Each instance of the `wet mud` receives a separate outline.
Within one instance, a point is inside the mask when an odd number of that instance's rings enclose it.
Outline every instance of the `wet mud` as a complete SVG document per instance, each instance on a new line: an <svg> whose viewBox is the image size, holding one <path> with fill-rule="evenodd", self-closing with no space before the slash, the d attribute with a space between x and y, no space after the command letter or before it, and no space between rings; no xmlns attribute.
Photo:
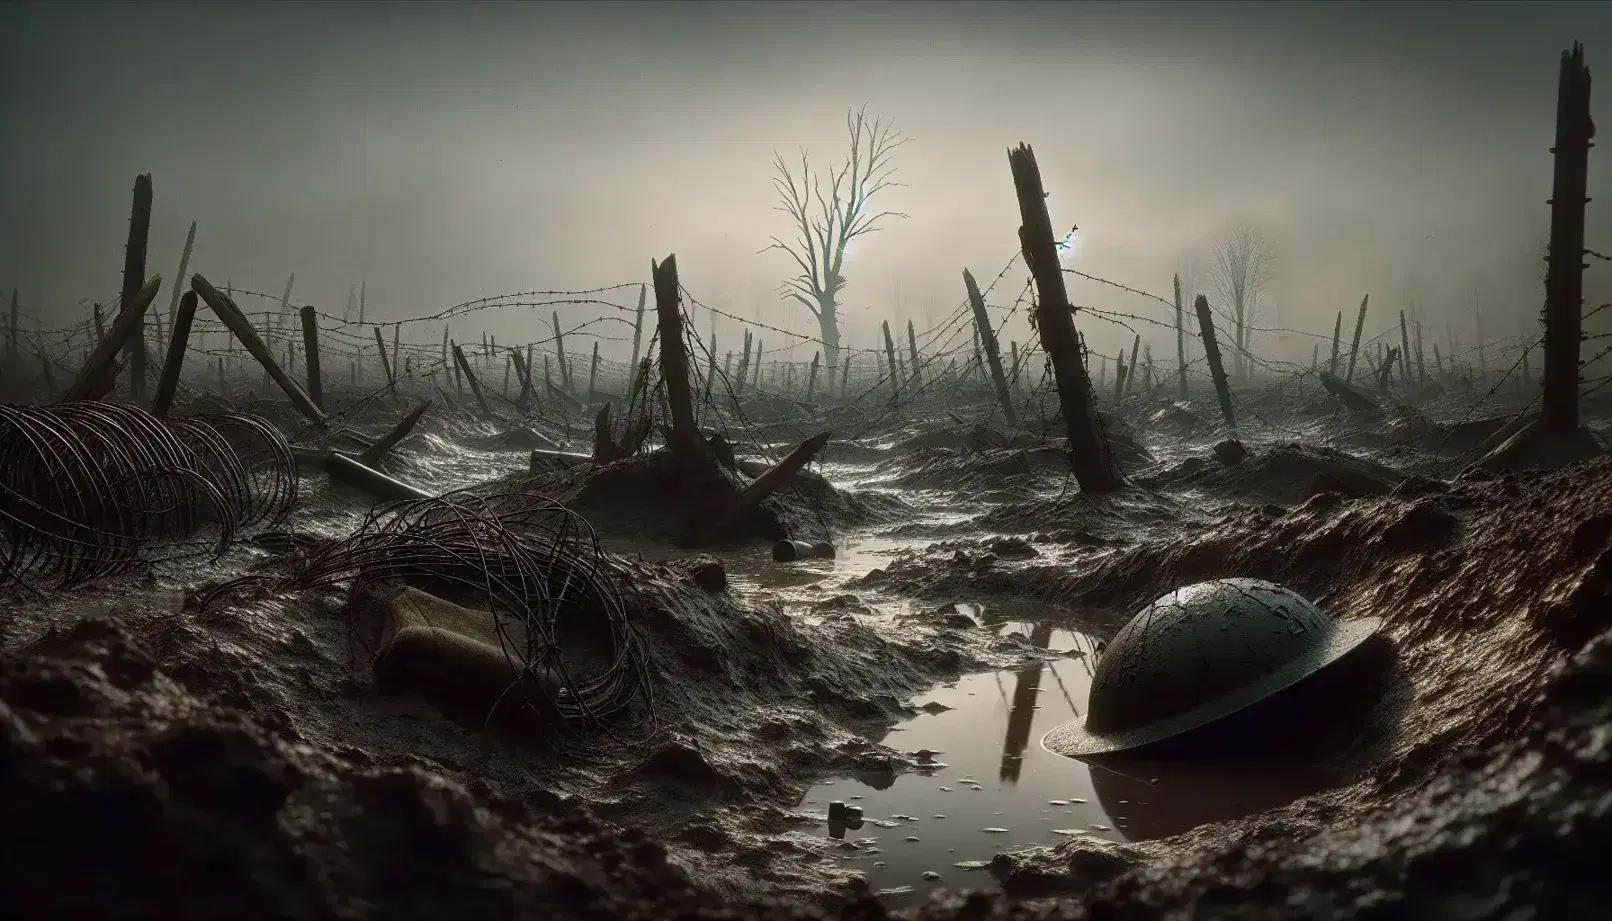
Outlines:
<svg viewBox="0 0 1612 921"><path fill-rule="evenodd" d="M1109 497L1082 495L1070 480L1060 441L914 414L901 424L836 442L721 545L691 547L680 535L799 440L799 406L776 408L783 422L737 435L735 478L689 490L655 451L604 466L532 459L532 450L588 451L584 424L497 426L435 412L379 468L428 491L538 495L572 509L592 531L639 650L632 703L586 734L557 734L385 678L376 656L384 618L367 590L293 585L300 565L365 522L374 499L305 468L296 512L273 533L243 539L221 558L183 557L66 593L10 592L0 613L0 844L0 898L21 917L621 917L1226 918L1597 917L1607 895L1594 866L1607 808L1605 735L1612 678L1612 461L1603 457L1551 472L1493 470L1471 463L1508 431L1514 413L1469 420L1457 394L1423 402L1416 413L1349 414L1311 397L1267 400L1233 463L1203 406L1131 405L1113 428L1130 487ZM1338 618L1383 617L1385 632L1339 665L1239 718L1123 761L1075 762L1041 749L1042 734L1079 714L1102 647L1141 605L1180 585L1234 574L1289 585ZM304 447L352 449L396 419L387 408L348 417L351 436L305 432L280 403L252 407ZM772 541L830 540L835 558L774 562ZM246 573L261 576L260 590L211 598L210 589Z"/></svg>

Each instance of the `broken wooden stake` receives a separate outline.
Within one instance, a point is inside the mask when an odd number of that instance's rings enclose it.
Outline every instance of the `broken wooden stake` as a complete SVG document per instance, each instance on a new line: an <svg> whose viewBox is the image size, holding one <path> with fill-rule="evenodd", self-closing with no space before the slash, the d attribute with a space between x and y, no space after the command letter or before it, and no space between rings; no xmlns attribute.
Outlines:
<svg viewBox="0 0 1612 921"><path fill-rule="evenodd" d="M1588 155L1595 129L1591 113L1591 77L1585 61L1583 45L1576 43L1561 55L1555 137L1551 224L1546 285L1543 406L1543 428L1557 434L1571 434L1579 431L1579 364L1583 322L1583 278L1585 247L1585 206L1587 199Z"/></svg>
<svg viewBox="0 0 1612 921"><path fill-rule="evenodd" d="M281 369L273 356L232 299L218 291L200 273L191 277L192 288L257 361L264 367L297 409L309 420L322 427L327 423L325 415L309 398L302 388Z"/></svg>
<svg viewBox="0 0 1612 921"><path fill-rule="evenodd" d="M911 374L911 381L914 388L922 388L922 380L918 348L917 349L913 322L909 319L907 325L907 334L909 346Z"/></svg>
<svg viewBox="0 0 1612 921"><path fill-rule="evenodd" d="M431 405L430 401L426 401L406 415L375 443L367 448L359 455L358 460L365 465L375 465L389 452L405 439L412 431Z"/></svg>
<svg viewBox="0 0 1612 921"><path fill-rule="evenodd" d="M70 401L99 399L115 385L119 352L125 352L124 364L132 361L127 350L128 339L139 326L147 310L161 288L161 276L153 276L125 302L126 309L120 312L109 331L103 335L62 399Z"/></svg>
<svg viewBox="0 0 1612 921"><path fill-rule="evenodd" d="M889 327L888 321L882 321L882 328L885 345L891 389L892 399L899 401L901 396L900 387L900 376L895 353L893 341Z"/></svg>
<svg viewBox="0 0 1612 921"><path fill-rule="evenodd" d="M152 414L160 418L166 415L175 397L192 324L197 305L197 296L194 291L187 291L181 298L177 310L172 319L172 336L158 388L152 407Z"/></svg>
<svg viewBox="0 0 1612 921"><path fill-rule="evenodd" d="M136 307L135 300L146 283L145 270L153 194L150 174L141 174L135 179L129 231L127 239L120 305L120 315ZM130 392L132 401L138 405L145 403L145 378L148 371L148 359L144 334L144 311L149 308L149 301L139 308L142 312L127 334L126 345L130 373Z"/></svg>
<svg viewBox="0 0 1612 921"><path fill-rule="evenodd" d="M814 353L809 372L805 396L805 401L809 403L813 402L814 397L815 385L819 367L820 352L814 351Z"/></svg>
<svg viewBox="0 0 1612 921"><path fill-rule="evenodd" d="M824 431L806 440L784 458L759 476L746 487L709 532L713 535L719 535L727 532L758 508L774 492L783 485L797 472L812 460L826 445L831 433Z"/></svg>
<svg viewBox="0 0 1612 921"><path fill-rule="evenodd" d="M976 334L982 344L985 359L988 363L992 382L1007 425L1013 428L1019 426L1012 399L1002 367L996 337L991 326L983 297L971 272L965 268L963 274L966 294L971 306Z"/></svg>
<svg viewBox="0 0 1612 921"><path fill-rule="evenodd" d="M316 311L311 304L300 308L300 315L304 341L306 373L309 399L323 411L323 400L319 343Z"/></svg>
<svg viewBox="0 0 1612 921"><path fill-rule="evenodd" d="M1361 338L1369 300L1369 293L1363 297L1358 313L1356 325L1353 338L1345 380L1352 382L1358 356Z"/></svg>
<svg viewBox="0 0 1612 921"><path fill-rule="evenodd" d="M1360 387L1328 373L1319 373L1319 378L1324 387L1338 402L1351 411L1362 412L1375 412L1380 410L1380 406L1374 397Z"/></svg>
<svg viewBox="0 0 1612 921"><path fill-rule="evenodd" d="M473 394L484 418L494 418L491 410L487 403L479 381L472 370L461 346L456 343L451 346L456 364L464 378L468 380Z"/></svg>
<svg viewBox="0 0 1612 921"><path fill-rule="evenodd" d="M1020 245L1040 293L1034 310L1043 346L1052 364L1062 412L1069 440L1069 457L1073 473L1082 491L1105 492L1119 489L1125 484L1114 461L1097 413L1073 321L1074 307L1069 303L1052 230L1042 178L1032 149L1023 143L1008 153L1021 216Z"/></svg>
<svg viewBox="0 0 1612 921"><path fill-rule="evenodd" d="M376 325L372 327L381 365L387 384L389 396L396 397L396 382L392 366L387 354L387 350L382 335L380 326Z"/></svg>
<svg viewBox="0 0 1612 921"><path fill-rule="evenodd" d="M1335 326L1330 359L1328 369L1329 374L1336 375L1340 352L1341 325L1342 321L1342 312L1338 311L1335 321Z"/></svg>
<svg viewBox="0 0 1612 921"><path fill-rule="evenodd" d="M687 472L701 476L717 472L699 431L693 409L689 365L683 337L683 320L680 304L680 292L675 253L658 263L652 262L652 276L654 285L661 358L660 364L671 419L668 447L675 461Z"/></svg>
<svg viewBox="0 0 1612 921"><path fill-rule="evenodd" d="M1178 371L1179 379L1178 384L1179 398L1184 401L1188 399L1187 369L1184 320L1184 310L1179 272L1175 273L1173 281L1178 353Z"/></svg>
<svg viewBox="0 0 1612 921"><path fill-rule="evenodd" d="M1222 413L1228 429L1236 431L1235 415L1228 384L1217 342L1214 323L1207 297L1200 293L1195 302L1195 309L1198 319L1206 357Z"/></svg>

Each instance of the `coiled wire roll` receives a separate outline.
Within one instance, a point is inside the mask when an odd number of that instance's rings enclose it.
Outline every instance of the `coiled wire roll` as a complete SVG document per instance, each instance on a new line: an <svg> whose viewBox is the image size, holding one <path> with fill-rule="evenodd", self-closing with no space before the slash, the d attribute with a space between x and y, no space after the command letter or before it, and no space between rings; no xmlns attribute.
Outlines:
<svg viewBox="0 0 1612 921"><path fill-rule="evenodd" d="M84 401L38 406L0 404L0 579L18 585L66 588L127 571L151 560L154 549L172 556L224 550L243 527L274 524L292 509L297 495L298 470L288 442L270 423L248 415L224 414L169 420L124 404Z"/></svg>

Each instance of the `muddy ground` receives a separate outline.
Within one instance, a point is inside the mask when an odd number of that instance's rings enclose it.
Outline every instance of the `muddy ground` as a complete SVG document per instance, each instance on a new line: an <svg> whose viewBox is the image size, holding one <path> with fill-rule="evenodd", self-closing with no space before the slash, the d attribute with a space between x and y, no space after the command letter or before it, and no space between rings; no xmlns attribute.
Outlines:
<svg viewBox="0 0 1612 921"><path fill-rule="evenodd" d="M564 502L597 529L641 652L644 686L614 731L564 738L476 718L423 691L377 682L363 608L344 588L274 589L299 563L283 535L59 593L13 592L0 616L0 897L10 917L788 917L1349 918L1601 917L1609 893L1593 858L1607 832L1612 650L1612 459L1547 470L1487 470L1471 463L1523 406L1451 394L1409 410L1353 415L1312 394L1250 399L1240 435L1251 456L1227 466L1212 449L1225 438L1206 393L1189 408L1139 400L1106 409L1132 485L1114 496L1085 496L1070 481L1059 444L1037 433L1003 433L984 394L936 408L752 411L766 426L725 432L739 457L763 465L818 428L849 430L729 546L689 548L676 541L703 503L653 454L600 469L529 460L530 430L562 442L567 430L538 420L486 424L452 407L436 411L385 465L395 477L428 489L540 495ZM933 770L931 755L903 747L901 731L940 687L1073 654L994 628L1005 617L1106 641L1144 604L1177 585L1234 574L1284 582L1338 617L1380 616L1388 628L1349 671L1300 686L1298 717L1328 778L1318 793L1161 837L1077 834L1054 846L1002 848L970 876L948 868L932 892L875 894L879 851L919 824L889 822L836 838L811 790L836 777L878 791ZM310 469L287 531L308 547L347 535L374 502ZM780 537L838 542L838 560L774 564L769 543ZM266 577L268 587L201 604L207 589L246 572ZM373 436L390 424L390 412L351 412L345 424ZM1251 739L1280 734L1259 721L1296 718L1273 711L1231 727ZM281 403L250 407L312 444ZM1591 427L1603 433L1608 407L1588 406Z"/></svg>

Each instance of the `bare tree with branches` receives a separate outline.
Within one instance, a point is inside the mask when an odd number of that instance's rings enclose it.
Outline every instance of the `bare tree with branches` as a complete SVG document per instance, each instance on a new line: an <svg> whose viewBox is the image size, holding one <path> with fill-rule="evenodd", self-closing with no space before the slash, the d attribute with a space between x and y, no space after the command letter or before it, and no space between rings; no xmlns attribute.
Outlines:
<svg viewBox="0 0 1612 921"><path fill-rule="evenodd" d="M911 139L897 133L892 124L876 117L870 121L864 108L847 113L850 153L847 163L824 174L812 168L805 150L801 150L799 173L793 173L781 154L774 153L775 185L782 199L776 209L790 216L798 235L790 244L775 236L764 252L778 248L793 258L801 273L781 284L781 298L801 302L818 321L826 366L831 371L839 365L840 337L838 318L839 297L845 285L844 264L847 248L852 241L877 229L881 218L907 216L895 211L870 212L869 199L884 189L900 185L893 181L892 151Z"/></svg>
<svg viewBox="0 0 1612 921"><path fill-rule="evenodd" d="M1260 300L1270 280L1270 269L1273 256L1272 249L1261 231L1249 224L1237 224L1212 246L1210 264L1207 271L1210 286L1223 303L1232 306L1238 375L1245 378L1251 369L1248 351L1250 340L1249 328L1255 317Z"/></svg>

